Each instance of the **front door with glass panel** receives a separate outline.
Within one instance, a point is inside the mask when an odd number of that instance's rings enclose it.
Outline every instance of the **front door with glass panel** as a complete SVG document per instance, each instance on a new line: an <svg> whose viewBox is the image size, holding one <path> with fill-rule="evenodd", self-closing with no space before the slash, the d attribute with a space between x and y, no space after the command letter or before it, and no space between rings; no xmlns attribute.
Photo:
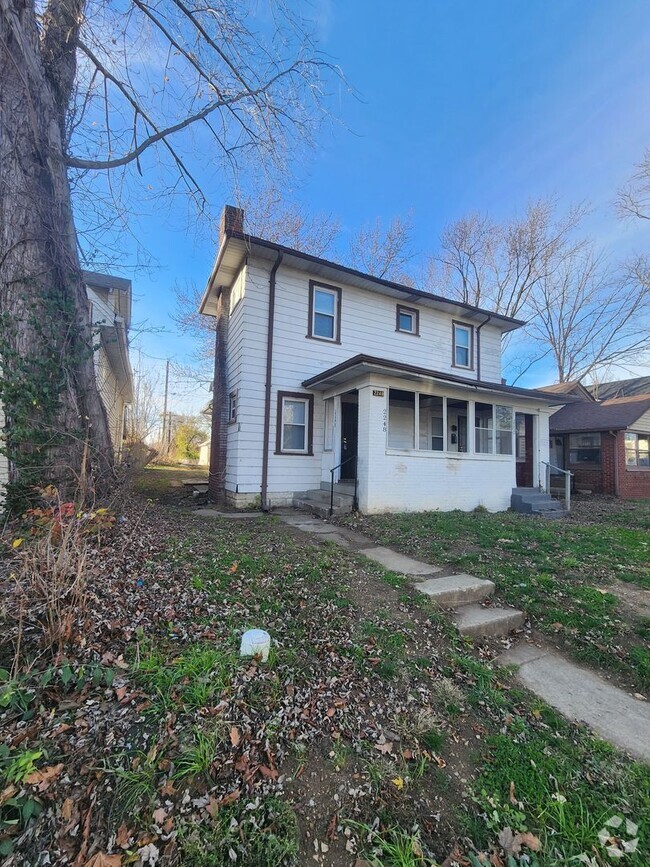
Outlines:
<svg viewBox="0 0 650 867"><path fill-rule="evenodd" d="M356 473L356 460L358 444L358 403L342 402L341 407L342 424L341 425L341 459L342 465L340 469L340 480L354 480Z"/></svg>

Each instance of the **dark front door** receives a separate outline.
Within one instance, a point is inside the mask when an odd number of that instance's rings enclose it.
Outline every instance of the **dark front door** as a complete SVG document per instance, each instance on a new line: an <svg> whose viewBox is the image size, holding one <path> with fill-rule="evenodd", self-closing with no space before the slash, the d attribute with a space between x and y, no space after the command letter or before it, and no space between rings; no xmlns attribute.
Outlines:
<svg viewBox="0 0 650 867"><path fill-rule="evenodd" d="M358 436L358 404L344 402L341 404L342 418L341 441L341 459L342 465L340 469L340 480L351 480L355 478L356 470L356 461L348 459L357 457Z"/></svg>
<svg viewBox="0 0 650 867"><path fill-rule="evenodd" d="M531 414L516 413L516 483L518 487L532 487L533 483L533 418Z"/></svg>

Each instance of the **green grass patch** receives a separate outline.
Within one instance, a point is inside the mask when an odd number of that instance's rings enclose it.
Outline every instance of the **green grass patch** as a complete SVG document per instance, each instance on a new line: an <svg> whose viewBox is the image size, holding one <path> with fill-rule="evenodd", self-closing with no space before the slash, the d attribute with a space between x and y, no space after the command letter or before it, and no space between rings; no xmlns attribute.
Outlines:
<svg viewBox="0 0 650 867"><path fill-rule="evenodd" d="M495 581L499 596L510 604L525 608L538 629L562 638L575 652L578 658L624 675L635 689L650 689L650 680L645 649L647 624L639 629L621 610L616 595L603 589L620 580L650 589L650 543L647 531L629 518L635 513L627 509L628 526L614 520L610 523L546 522L510 513L429 512L355 518L355 526L382 544L391 546L431 563L452 566ZM645 514L647 507L642 503L638 508Z"/></svg>

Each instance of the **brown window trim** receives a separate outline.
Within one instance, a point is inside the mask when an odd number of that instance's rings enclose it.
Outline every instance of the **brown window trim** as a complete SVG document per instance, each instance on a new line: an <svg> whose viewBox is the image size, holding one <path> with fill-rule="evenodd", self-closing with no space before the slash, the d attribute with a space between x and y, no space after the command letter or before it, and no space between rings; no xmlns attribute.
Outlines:
<svg viewBox="0 0 650 867"><path fill-rule="evenodd" d="M238 419L239 402L238 397L238 389L229 392L228 409L228 424L233 424L237 423ZM231 415L231 405L233 397L235 400L235 414L234 419Z"/></svg>
<svg viewBox="0 0 650 867"><path fill-rule="evenodd" d="M474 362L474 354L475 330L474 326L468 323L456 320L452 320L452 367L457 369L474 371L475 367ZM456 364L456 355L455 351L456 347L456 327L459 326L470 330L470 339L469 354L470 365L466 367L466 366Z"/></svg>
<svg viewBox="0 0 650 867"><path fill-rule="evenodd" d="M314 280L309 280L309 298L308 329L307 338L333 344L341 344L341 312L342 290L340 287ZM314 293L316 288L322 288L337 293L337 306L335 322L335 338L331 339L313 334Z"/></svg>
<svg viewBox="0 0 650 867"><path fill-rule="evenodd" d="M275 454L300 457L313 456L313 428L314 406L314 398L313 394L302 392L277 391L277 397L276 420L276 435ZM287 451L282 451L283 401L286 398L291 398L304 400L308 400L308 417L307 448L307 452Z"/></svg>
<svg viewBox="0 0 650 867"><path fill-rule="evenodd" d="M397 304L396 309L396 332L407 334L418 337L420 336L419 321L419 309L400 304ZM400 314L403 312L411 315L414 317L415 331L407 331L399 327L400 318Z"/></svg>

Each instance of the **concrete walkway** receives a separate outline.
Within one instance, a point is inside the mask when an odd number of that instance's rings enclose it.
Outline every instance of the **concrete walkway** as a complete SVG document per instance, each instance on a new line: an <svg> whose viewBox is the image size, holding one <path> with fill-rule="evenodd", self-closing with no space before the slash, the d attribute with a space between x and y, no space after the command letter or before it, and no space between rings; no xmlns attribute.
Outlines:
<svg viewBox="0 0 650 867"><path fill-rule="evenodd" d="M638 759L650 761L650 704L632 696L590 671L566 659L551 648L520 642L496 660L497 664L516 666L518 679L529 689L568 718L585 723L599 735ZM524 613L511 608L487 607L477 603L486 601L495 590L493 582L465 574L447 574L452 570L444 570L381 546L359 533L295 511L275 513L286 524L364 556L387 569L412 577L415 588L442 606L456 608L454 619L460 633L474 637L504 634L521 626L525 618Z"/></svg>
<svg viewBox="0 0 650 867"><path fill-rule="evenodd" d="M562 655L547 647L520 643L495 660L501 665L514 665L518 667L517 676L524 685L568 718L586 723L594 732L640 760L650 761L650 704L628 694L592 672L566 659Z"/></svg>

